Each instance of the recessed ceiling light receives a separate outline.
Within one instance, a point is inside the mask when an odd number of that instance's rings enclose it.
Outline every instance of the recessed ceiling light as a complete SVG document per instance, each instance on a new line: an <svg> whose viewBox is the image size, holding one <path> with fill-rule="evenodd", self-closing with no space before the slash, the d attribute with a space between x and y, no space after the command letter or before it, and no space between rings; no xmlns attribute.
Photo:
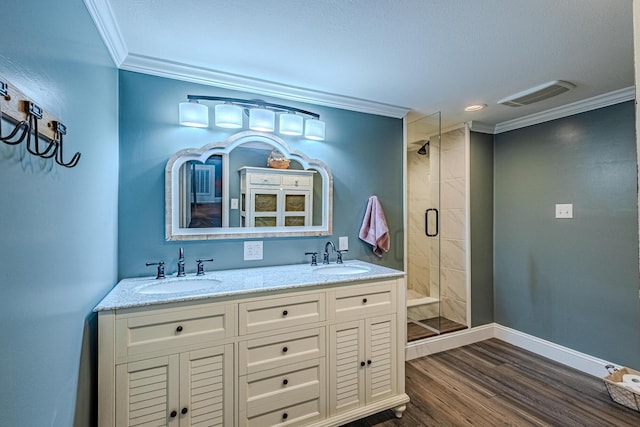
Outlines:
<svg viewBox="0 0 640 427"><path fill-rule="evenodd" d="M487 104L473 104L475 105L470 105L465 108L465 111L468 112L472 112L479 111L487 107Z"/></svg>

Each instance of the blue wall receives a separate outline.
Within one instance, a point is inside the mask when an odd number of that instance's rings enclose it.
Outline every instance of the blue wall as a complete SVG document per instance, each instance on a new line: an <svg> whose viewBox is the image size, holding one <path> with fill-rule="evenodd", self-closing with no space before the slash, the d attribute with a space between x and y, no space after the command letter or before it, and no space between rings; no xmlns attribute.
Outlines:
<svg viewBox="0 0 640 427"><path fill-rule="evenodd" d="M0 36L0 74L67 125L66 157L79 150L83 156L75 169L55 168L49 172L51 161L42 162L28 154L20 160L25 145L13 147L0 143L0 325L0 426L90 426L95 412L95 395L93 391L95 372L95 318L91 310L117 280L117 170L118 166L117 119L117 72L81 0L59 2L10 0L2 2ZM9 132L9 123L3 122L3 136Z"/></svg>
<svg viewBox="0 0 640 427"><path fill-rule="evenodd" d="M494 288L495 322L585 353L631 367L640 368L640 323L638 303L638 234L637 179L634 102L616 105L505 133L495 136L494 157L494 223L495 243ZM555 203L573 203L574 219L555 219Z"/></svg>
<svg viewBox="0 0 640 427"><path fill-rule="evenodd" d="M145 267L145 262L163 260L167 263L167 273L175 273L179 247L184 247L188 273L195 271L195 259L212 257L216 260L208 269L213 270L308 262L305 251L320 251L328 239L336 241L339 236L349 236L349 251L345 259L360 259L403 269L402 188L402 120L263 97L259 98L317 112L327 124L326 140L320 143L299 138L283 137L290 147L326 162L334 177L333 235L326 237L296 238L264 238L264 259L260 261L243 261L243 240L229 240L186 242L165 242L164 169L169 156L179 150L224 140L234 133L212 127L205 129L178 126L178 103L186 100L186 94L227 96L253 99L256 95L124 71L120 72L120 180L119 205L119 278L154 274L153 268ZM391 251L380 260L372 254L371 247L357 238L368 200L371 194L376 194L382 202L392 236Z"/></svg>

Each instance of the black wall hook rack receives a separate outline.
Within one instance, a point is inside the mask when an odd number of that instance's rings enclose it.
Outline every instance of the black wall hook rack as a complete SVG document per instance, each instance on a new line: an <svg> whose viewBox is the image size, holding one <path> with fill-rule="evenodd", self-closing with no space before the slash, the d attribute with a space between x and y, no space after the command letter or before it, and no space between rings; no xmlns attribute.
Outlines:
<svg viewBox="0 0 640 427"><path fill-rule="evenodd" d="M76 166L81 156L79 152L75 153L68 162L64 160L63 149L63 137L67 132L66 126L60 121L45 111L41 107L0 76L0 117L5 119L14 124L14 128L7 135L3 135L2 123L0 119L0 141L10 145L17 145L25 141L27 151L33 155L46 159L53 158L57 164L71 169ZM44 121L48 125L39 127L40 121Z"/></svg>

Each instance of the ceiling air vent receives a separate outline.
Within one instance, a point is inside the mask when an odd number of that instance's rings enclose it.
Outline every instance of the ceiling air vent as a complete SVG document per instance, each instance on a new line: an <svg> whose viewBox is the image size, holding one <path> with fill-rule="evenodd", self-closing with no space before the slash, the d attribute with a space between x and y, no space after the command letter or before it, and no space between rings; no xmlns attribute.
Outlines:
<svg viewBox="0 0 640 427"><path fill-rule="evenodd" d="M497 102L499 104L515 107L532 104L558 95L568 91L576 87L575 85L566 81L555 80L532 88L507 97L502 99Z"/></svg>

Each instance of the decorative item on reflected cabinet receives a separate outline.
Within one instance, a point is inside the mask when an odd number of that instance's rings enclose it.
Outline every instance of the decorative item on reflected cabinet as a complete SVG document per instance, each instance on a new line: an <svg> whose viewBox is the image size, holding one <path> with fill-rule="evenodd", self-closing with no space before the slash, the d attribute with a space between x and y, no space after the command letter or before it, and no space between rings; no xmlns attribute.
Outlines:
<svg viewBox="0 0 640 427"><path fill-rule="evenodd" d="M271 168L280 169L288 169L290 164L290 160L286 159L282 153L276 149L273 149L270 154L267 161L267 165Z"/></svg>
<svg viewBox="0 0 640 427"><path fill-rule="evenodd" d="M57 164L69 168L76 167L82 153L76 152L69 161L65 162L63 155L63 137L67 132L66 126L45 111L20 91L8 83L4 79L0 81L0 99L7 102L7 111L3 113L0 102L0 118L5 119L16 125L8 135L3 136L0 122L0 141L10 145L18 145L25 141L27 151L33 155L46 159L53 158ZM47 127L39 129L38 125L40 120L47 122ZM39 146L42 141L44 147ZM24 114L24 119L20 119Z"/></svg>

